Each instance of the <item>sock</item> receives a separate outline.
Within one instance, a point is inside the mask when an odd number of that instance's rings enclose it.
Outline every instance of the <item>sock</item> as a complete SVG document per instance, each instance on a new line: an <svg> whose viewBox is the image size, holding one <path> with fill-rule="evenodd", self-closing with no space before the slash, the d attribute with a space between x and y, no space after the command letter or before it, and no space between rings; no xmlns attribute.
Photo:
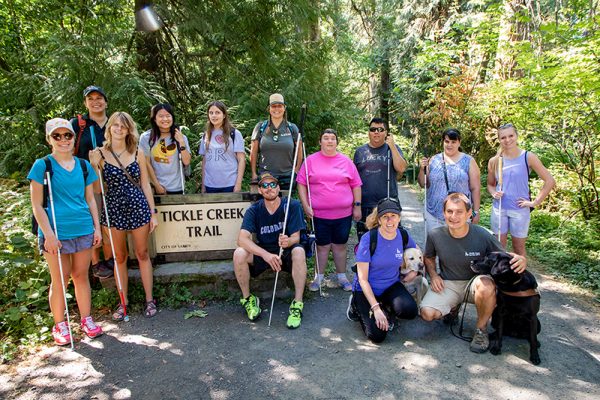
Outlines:
<svg viewBox="0 0 600 400"><path fill-rule="evenodd" d="M342 283L344 282L348 282L348 279L345 273L337 273L337 276L338 282Z"/></svg>

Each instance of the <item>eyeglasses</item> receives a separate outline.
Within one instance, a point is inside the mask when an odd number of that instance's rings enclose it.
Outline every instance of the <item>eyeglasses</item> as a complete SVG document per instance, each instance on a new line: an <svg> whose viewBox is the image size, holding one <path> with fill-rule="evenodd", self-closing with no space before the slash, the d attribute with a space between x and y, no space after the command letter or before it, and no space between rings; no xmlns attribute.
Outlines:
<svg viewBox="0 0 600 400"><path fill-rule="evenodd" d="M176 146L176 145L174 142L167 146L164 139L162 139L159 141L161 153L162 152L166 154L167 154L167 151L171 151L175 150Z"/></svg>
<svg viewBox="0 0 600 400"><path fill-rule="evenodd" d="M382 127L369 127L369 132L377 132L381 133L386 131L386 128Z"/></svg>
<svg viewBox="0 0 600 400"><path fill-rule="evenodd" d="M264 182L260 184L260 187L264 189L270 188L275 189L278 185L278 183L276 182Z"/></svg>
<svg viewBox="0 0 600 400"><path fill-rule="evenodd" d="M67 132L62 134L58 133L53 133L50 135L55 141L59 141L63 140L63 139L68 141L74 138L74 134L70 132Z"/></svg>

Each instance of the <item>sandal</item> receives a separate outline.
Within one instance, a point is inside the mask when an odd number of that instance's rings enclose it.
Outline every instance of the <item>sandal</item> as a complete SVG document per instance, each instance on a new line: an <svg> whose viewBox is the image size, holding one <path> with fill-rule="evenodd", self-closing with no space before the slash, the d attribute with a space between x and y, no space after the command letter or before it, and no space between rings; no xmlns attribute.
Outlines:
<svg viewBox="0 0 600 400"><path fill-rule="evenodd" d="M113 321L123 321L123 320L125 316L125 310L122 304L119 304L112 316Z"/></svg>
<svg viewBox="0 0 600 400"><path fill-rule="evenodd" d="M145 302L144 305L144 315L146 318L150 318L155 316L156 315L158 311L156 301L154 298L153 300Z"/></svg>

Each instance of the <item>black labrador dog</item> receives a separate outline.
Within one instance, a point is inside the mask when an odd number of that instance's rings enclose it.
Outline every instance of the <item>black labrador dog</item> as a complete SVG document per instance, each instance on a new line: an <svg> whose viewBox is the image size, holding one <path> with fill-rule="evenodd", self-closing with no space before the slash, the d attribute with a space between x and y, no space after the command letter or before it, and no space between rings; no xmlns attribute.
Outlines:
<svg viewBox="0 0 600 400"><path fill-rule="evenodd" d="M541 325L537 316L540 306L540 296L537 290L537 282L533 274L527 271L521 274L514 272L510 266L511 255L504 252L492 252L483 260L472 264L472 270L477 273L491 275L497 285L497 305L492 316L492 325L496 331L490 335L490 352L495 355L501 354L503 336L508 336L527 339L530 345L530 360L535 366L541 363L538 350L540 346L537 336L541 330Z"/></svg>

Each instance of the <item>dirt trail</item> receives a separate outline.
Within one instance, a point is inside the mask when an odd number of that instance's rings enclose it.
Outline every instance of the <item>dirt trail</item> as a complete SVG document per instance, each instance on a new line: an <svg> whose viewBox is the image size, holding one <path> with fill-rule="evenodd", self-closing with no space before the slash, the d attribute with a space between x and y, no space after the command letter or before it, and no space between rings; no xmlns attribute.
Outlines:
<svg viewBox="0 0 600 400"><path fill-rule="evenodd" d="M344 318L348 295L338 289L327 289L325 297L307 296L302 327L293 331L285 328L288 303L277 300L271 328L267 327L269 299L262 299L263 316L256 324L247 321L240 306L227 303L210 304L206 309L208 316L203 319L182 319L186 310L162 310L157 317L149 320L135 314L129 323L101 322L106 334L93 342L88 339L77 342L75 352L48 346L22 362L0 366L0 398L15 399L231 399L286 398L311 399L395 398L528 399L600 399L600 322L598 308L578 299L580 291L536 272L542 293L541 366L533 366L528 360L528 344L521 340L506 339L501 356L471 354L466 343L453 337L444 323L425 323L419 319L402 322L381 345L374 345L365 340L358 324ZM424 237L420 204L408 187L402 187L403 223L419 243ZM474 310L469 308L466 324L470 334L473 324Z"/></svg>

